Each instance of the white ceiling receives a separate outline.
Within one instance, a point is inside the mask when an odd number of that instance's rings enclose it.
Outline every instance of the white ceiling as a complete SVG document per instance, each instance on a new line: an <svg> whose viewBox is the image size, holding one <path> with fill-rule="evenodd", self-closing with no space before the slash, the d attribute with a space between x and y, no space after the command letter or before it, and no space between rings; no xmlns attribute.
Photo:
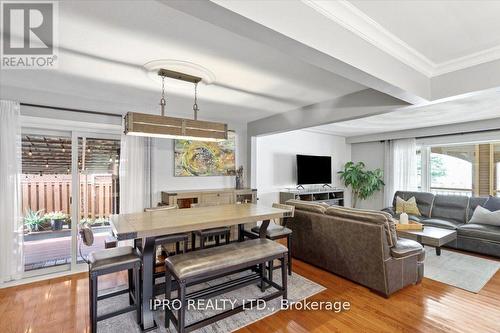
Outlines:
<svg viewBox="0 0 500 333"><path fill-rule="evenodd" d="M378 0L369 1L361 0L350 0L351 3L391 33L436 64L440 64L489 50L500 46L500 1L483 1L479 0L467 1L424 1L420 0L408 1Z"/></svg>
<svg viewBox="0 0 500 333"><path fill-rule="evenodd" d="M403 130L459 123L500 117L500 90L475 95L467 98L454 100L440 103L435 103L419 107L413 107L388 113L381 114L354 120L330 124L308 128L311 130L347 137Z"/></svg>
<svg viewBox="0 0 500 333"><path fill-rule="evenodd" d="M160 85L147 76L141 66L147 62L158 59L173 59L193 62L207 68L215 74L216 80L212 85L199 87L200 118L240 121L244 122L362 90L366 87L301 61L277 50L173 9L163 3L155 1L120 1L118 10L116 1L65 1L59 3L59 68L55 70L11 70L2 72L1 85L31 90L22 94L22 102L32 96L34 91L63 94L76 98L90 96L103 102L115 102L124 108L112 108L111 112L123 113L141 106L148 110L154 110L158 103L160 95ZM193 85L175 81L167 84L167 113L182 114L191 112ZM226 110L232 107L232 113L221 112L221 104Z"/></svg>
<svg viewBox="0 0 500 333"><path fill-rule="evenodd" d="M0 78L0 97L15 99L24 102L123 114L128 111L157 112L161 86L147 75L142 66L152 60L169 59L193 62L209 69L217 77L213 85L199 87L200 118L205 119L244 123L295 110L311 110L316 105L369 88L413 104L424 103L440 98L450 98L426 105L422 104L381 115L374 115L351 121L321 126L319 130L349 136L499 117L499 92L491 93L491 89L500 86L500 66L491 60L500 59L500 1L360 1L291 0L275 1L174 1L170 0L118 1L59 1L59 67L54 70L2 70ZM191 115L193 85L176 82L167 82L167 113L182 116ZM452 76L464 68L471 69L463 76ZM479 63L490 66L474 71ZM375 98L363 102L368 108ZM338 110L333 107L329 111L333 116Z"/></svg>

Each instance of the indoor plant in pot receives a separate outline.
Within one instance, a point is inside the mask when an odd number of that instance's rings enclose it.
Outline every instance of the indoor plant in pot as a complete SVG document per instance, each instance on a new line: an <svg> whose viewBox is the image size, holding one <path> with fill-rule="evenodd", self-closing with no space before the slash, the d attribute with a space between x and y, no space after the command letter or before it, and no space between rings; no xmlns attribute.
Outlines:
<svg viewBox="0 0 500 333"><path fill-rule="evenodd" d="M355 208L359 200L365 200L370 197L376 192L381 190L384 185L383 178L383 173L381 169L370 170L366 170L365 164L362 162L355 163L351 161L346 163L343 170L338 172L342 181L343 181L346 187L351 186L352 192L352 206Z"/></svg>
<svg viewBox="0 0 500 333"><path fill-rule="evenodd" d="M65 222L68 216L64 213L61 211L54 211L56 212L51 212L47 214L46 213L44 217L46 220L50 220L51 226L53 231L58 230L62 230L64 222Z"/></svg>

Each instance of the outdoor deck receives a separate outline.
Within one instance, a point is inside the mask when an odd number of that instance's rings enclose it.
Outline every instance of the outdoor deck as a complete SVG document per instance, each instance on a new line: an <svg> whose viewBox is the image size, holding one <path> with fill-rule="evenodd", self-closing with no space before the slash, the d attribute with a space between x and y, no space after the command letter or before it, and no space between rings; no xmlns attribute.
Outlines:
<svg viewBox="0 0 500 333"><path fill-rule="evenodd" d="M46 239L25 241L24 244L25 271L27 271L61 265L67 264L71 262L71 236L66 237L48 238ZM92 251L104 248L104 242L109 233L110 232L99 232L94 235L94 244L90 247L82 246L82 253L85 256ZM78 252L78 261L82 260Z"/></svg>

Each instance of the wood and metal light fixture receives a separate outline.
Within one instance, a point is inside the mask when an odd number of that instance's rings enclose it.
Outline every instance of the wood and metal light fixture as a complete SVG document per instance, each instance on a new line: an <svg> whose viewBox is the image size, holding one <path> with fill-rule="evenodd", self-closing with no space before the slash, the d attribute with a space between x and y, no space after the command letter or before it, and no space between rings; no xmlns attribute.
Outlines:
<svg viewBox="0 0 500 333"><path fill-rule="evenodd" d="M192 140L207 141L222 141L227 139L227 124L222 123L198 120L197 85L202 79L199 77L164 69L159 69L158 74L162 80L162 92L160 101L161 115L154 115L142 113L130 112L125 115L125 128L124 133L127 135ZM166 103L164 82L166 77L193 83L195 88L193 109L194 115L193 119L180 118L165 116L165 109Z"/></svg>

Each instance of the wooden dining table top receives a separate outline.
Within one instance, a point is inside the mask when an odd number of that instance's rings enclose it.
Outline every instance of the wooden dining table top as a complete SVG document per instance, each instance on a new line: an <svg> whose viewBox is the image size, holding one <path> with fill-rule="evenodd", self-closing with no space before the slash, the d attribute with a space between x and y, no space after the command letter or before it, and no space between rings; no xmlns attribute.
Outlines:
<svg viewBox="0 0 500 333"><path fill-rule="evenodd" d="M134 239L139 238L152 237L219 227L250 223L265 220L270 220L283 217L287 211L282 209L276 208L250 203L244 204L232 204L215 206L179 209L163 210L124 214L116 214L111 216L110 221L114 235L119 240Z"/></svg>

